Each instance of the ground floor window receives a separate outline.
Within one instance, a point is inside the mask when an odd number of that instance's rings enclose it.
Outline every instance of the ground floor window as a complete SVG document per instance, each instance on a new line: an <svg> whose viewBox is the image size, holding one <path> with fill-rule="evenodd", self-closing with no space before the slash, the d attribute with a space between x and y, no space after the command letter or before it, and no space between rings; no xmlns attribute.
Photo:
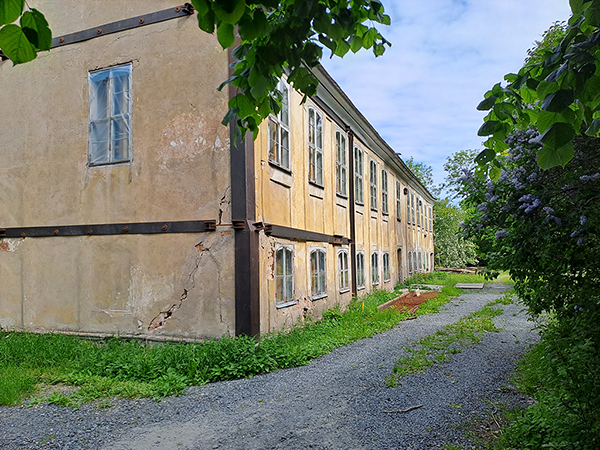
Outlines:
<svg viewBox="0 0 600 450"><path fill-rule="evenodd" d="M413 272L412 263L412 252L409 251L407 255L408 257L408 270L409 274Z"/></svg>
<svg viewBox="0 0 600 450"><path fill-rule="evenodd" d="M324 295L326 292L326 276L325 253L325 249L315 249L311 251L310 259L311 263L312 297Z"/></svg>
<svg viewBox="0 0 600 450"><path fill-rule="evenodd" d="M364 265L364 252L358 252L356 258L356 274L357 286L360 288L364 288L365 284Z"/></svg>
<svg viewBox="0 0 600 450"><path fill-rule="evenodd" d="M390 276L390 261L389 254L390 253L387 252L383 253L383 260L382 258L383 266L383 276L384 282L390 281L391 277Z"/></svg>
<svg viewBox="0 0 600 450"><path fill-rule="evenodd" d="M379 280L378 261L378 252L373 252L371 256L371 260L372 280L372 284L375 285L379 284Z"/></svg>
<svg viewBox="0 0 600 450"><path fill-rule="evenodd" d="M276 283L276 300L278 304L287 302L293 300L293 251L291 247L279 247L276 252L276 273L275 277Z"/></svg>
<svg viewBox="0 0 600 450"><path fill-rule="evenodd" d="M348 254L347 250L340 250L338 253L338 263L339 285L339 290L345 290L349 289L349 273L348 258Z"/></svg>

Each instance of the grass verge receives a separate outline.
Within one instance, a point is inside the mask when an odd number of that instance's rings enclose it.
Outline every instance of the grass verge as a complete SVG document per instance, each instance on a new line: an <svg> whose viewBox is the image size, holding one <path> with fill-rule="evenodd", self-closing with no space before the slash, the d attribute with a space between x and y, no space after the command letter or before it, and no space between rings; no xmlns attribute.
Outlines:
<svg viewBox="0 0 600 450"><path fill-rule="evenodd" d="M326 312L320 321L304 321L287 332L272 333L259 339L247 337L224 338L203 343L168 343L152 345L112 338L106 341L95 341L57 334L35 334L23 332L0 332L0 405L14 405L35 394L30 403L48 402L66 406L75 406L87 401L117 397L131 398L148 397L158 399L172 395L179 395L188 386L252 376L280 369L304 365L336 348L394 327L401 321L413 316L434 313L452 297L460 295L461 291L453 287L461 277L453 275L439 297L423 303L414 315L390 309L378 311L377 306L395 297L399 292L378 291L350 304L346 311L335 308Z"/></svg>
<svg viewBox="0 0 600 450"><path fill-rule="evenodd" d="M394 372L388 379L386 384L390 387L397 387L401 377L411 373L422 372L427 368L437 363L450 360L450 355L460 353L464 347L481 341L482 335L488 332L500 331L492 321L493 317L503 314L503 309L492 308L498 304L507 304L513 302L506 294L504 297L489 303L480 310L473 313L417 342L413 348L405 347L404 350L408 352L407 356L400 358L394 368Z"/></svg>

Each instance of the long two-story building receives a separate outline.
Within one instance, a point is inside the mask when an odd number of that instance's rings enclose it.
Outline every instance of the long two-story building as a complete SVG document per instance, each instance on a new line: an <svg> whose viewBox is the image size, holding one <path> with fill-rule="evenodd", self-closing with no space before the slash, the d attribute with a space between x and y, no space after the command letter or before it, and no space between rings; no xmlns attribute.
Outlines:
<svg viewBox="0 0 600 450"><path fill-rule="evenodd" d="M261 334L291 326L306 315L318 319L324 311L377 289L389 290L413 272L432 270L433 260L432 197L321 66L314 70L320 82L317 95L302 104L302 95L281 79L282 111L261 124L257 140L235 141L233 129L221 125L231 93L215 89L227 77L232 55L220 47L215 37L200 31L191 6L155 0L131 0L115 8L104 2L40 0L36 6L46 14L54 33L53 48L30 63L14 67L10 61L0 61L1 96L0 163L0 328L99 335L116 334L153 339L200 339L239 334Z"/></svg>

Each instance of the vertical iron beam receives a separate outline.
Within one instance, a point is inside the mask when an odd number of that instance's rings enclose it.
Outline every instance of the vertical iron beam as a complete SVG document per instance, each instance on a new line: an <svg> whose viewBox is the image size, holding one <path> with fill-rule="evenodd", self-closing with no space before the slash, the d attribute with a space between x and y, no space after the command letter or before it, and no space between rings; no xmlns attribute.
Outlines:
<svg viewBox="0 0 600 450"><path fill-rule="evenodd" d="M232 221L244 222L244 226L235 229L235 318L236 324L235 329L236 335L246 335L253 336L260 334L259 248L259 234L251 229L251 224L255 222L255 181L254 158L254 144L251 133L247 133L243 141L239 138L240 133L235 122L230 122L230 160ZM229 97L233 98L237 93L237 89L229 84ZM233 57L230 49L229 54L229 61L233 62Z"/></svg>

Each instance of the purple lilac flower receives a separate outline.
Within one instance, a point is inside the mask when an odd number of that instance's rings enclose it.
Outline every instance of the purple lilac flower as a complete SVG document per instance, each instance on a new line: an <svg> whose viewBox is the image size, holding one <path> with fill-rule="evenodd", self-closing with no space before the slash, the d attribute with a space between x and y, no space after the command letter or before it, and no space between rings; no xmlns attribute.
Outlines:
<svg viewBox="0 0 600 450"><path fill-rule="evenodd" d="M595 173L597 174L590 175L586 175L580 176L580 180L583 181L594 181L600 178L600 173Z"/></svg>
<svg viewBox="0 0 600 450"><path fill-rule="evenodd" d="M581 226L584 226L585 225L587 221L587 217L583 215L580 218L580 222Z"/></svg>
<svg viewBox="0 0 600 450"><path fill-rule="evenodd" d="M573 231L570 236L572 238L573 238L577 237L581 235L582 231L581 229L576 229L578 230Z"/></svg>
<svg viewBox="0 0 600 450"><path fill-rule="evenodd" d="M562 224L562 220L560 218L553 216L549 216L549 219L554 221L557 226L561 226Z"/></svg>
<svg viewBox="0 0 600 450"><path fill-rule="evenodd" d="M577 241L577 246L580 246L586 243L588 241L584 238L579 238Z"/></svg>
<svg viewBox="0 0 600 450"><path fill-rule="evenodd" d="M498 239L508 236L509 234L508 232L502 229L496 233L495 237Z"/></svg>
<svg viewBox="0 0 600 450"><path fill-rule="evenodd" d="M487 214L485 214L480 217L480 221L483 222L487 221L489 218Z"/></svg>
<svg viewBox="0 0 600 450"><path fill-rule="evenodd" d="M555 213L555 212L552 207L547 206L542 209L549 215L551 215Z"/></svg>
<svg viewBox="0 0 600 450"><path fill-rule="evenodd" d="M485 203L483 203L479 205L478 206L477 208L479 212L487 213L487 204Z"/></svg>
<svg viewBox="0 0 600 450"><path fill-rule="evenodd" d="M535 172L534 172L530 174L527 179L530 183L534 181L538 178L538 174Z"/></svg>

